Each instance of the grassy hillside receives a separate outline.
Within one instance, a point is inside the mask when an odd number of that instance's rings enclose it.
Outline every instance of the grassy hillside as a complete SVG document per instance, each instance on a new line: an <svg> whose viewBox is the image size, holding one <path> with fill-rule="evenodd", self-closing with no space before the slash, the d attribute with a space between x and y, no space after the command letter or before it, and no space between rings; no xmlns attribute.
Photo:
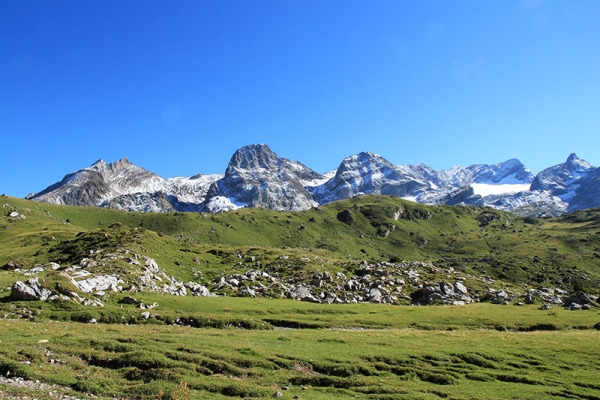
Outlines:
<svg viewBox="0 0 600 400"><path fill-rule="evenodd" d="M2 198L5 214L15 210L25 216L25 220L3 216L4 229L0 230L0 266L10 261L30 266L49 262L76 263L93 249L126 247L155 258L162 267L183 278L191 277L191 268L200 269L208 278L240 267L238 254L251 255L264 266L289 253L294 259L309 258L309 262L302 263L303 268L323 269L327 265L353 264L363 259L370 262L385 261L430 261L441 267L451 266L475 275L486 275L503 281L536 285L597 288L600 275L600 214L598 210L581 211L564 217L549 219L519 218L511 214L485 208L439 206L426 206L395 198L379 196L364 196L297 213L281 212L257 209L244 209L215 215L192 213L130 213L104 209L53 205L6 197Z"/></svg>
<svg viewBox="0 0 600 400"><path fill-rule="evenodd" d="M577 291L582 289L595 298L600 286L600 210L581 211L560 218L524 219L489 208L424 206L392 197L364 196L297 213L244 209L216 215L192 213L128 213L105 209L53 205L6 197L0 197L0 311L5 315L0 338L0 392L1 398L57 398L59 392L83 398L163 399L226 398L265 398L279 391L285 398L318 399L356 398L375 399L600 398L600 387L597 382L600 311L595 306L583 311L570 311L554 305L550 310L539 310L540 302L519 307L495 305L485 301L485 294L492 289L524 294L528 289ZM340 292L344 277L388 282L401 278L407 280L395 304L409 304L410 294L427 282L462 281L479 302L462 306L432 307L400 307L389 304L317 304L281 298L281 291L266 291L258 298L243 298L225 286L218 297L172 296L159 291L129 291L128 286L144 274L144 257L155 259L166 279L205 284L211 291L219 289L215 279L252 270L268 272L277 285L313 284L315 293ZM11 284L37 276L47 289L76 292L88 299L94 295L80 291L65 274L92 271L114 275L128 282L120 292L109 291L100 297L104 306L85 306L73 301L15 301L9 297ZM42 390L9 381L14 376L49 385ZM324 277L328 273L323 289L312 283L315 276ZM120 303L125 295L135 296L136 304ZM419 279L409 283L407 272L418 272ZM263 277L252 285L269 284ZM50 262L59 263L61 268L47 267Z"/></svg>

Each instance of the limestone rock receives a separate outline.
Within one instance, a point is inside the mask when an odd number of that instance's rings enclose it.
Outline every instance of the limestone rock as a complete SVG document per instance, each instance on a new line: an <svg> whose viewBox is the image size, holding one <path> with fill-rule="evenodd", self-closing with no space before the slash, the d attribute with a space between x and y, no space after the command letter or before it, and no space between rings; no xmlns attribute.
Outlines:
<svg viewBox="0 0 600 400"><path fill-rule="evenodd" d="M27 280L25 283L20 281L15 282L11 289L11 293L10 297L16 300L47 300L53 293L49 290L43 288L39 281L37 277Z"/></svg>

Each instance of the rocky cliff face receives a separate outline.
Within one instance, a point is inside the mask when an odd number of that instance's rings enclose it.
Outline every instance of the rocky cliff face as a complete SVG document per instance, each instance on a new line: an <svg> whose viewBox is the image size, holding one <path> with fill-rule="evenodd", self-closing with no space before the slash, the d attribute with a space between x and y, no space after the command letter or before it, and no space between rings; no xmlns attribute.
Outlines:
<svg viewBox="0 0 600 400"><path fill-rule="evenodd" d="M544 191L561 200L566 204L566 211L572 211L600 206L600 168L595 168L587 162L579 158L575 154L571 154L565 162L546 169L540 172L533 181L531 187L531 191L539 192Z"/></svg>
<svg viewBox="0 0 600 400"><path fill-rule="evenodd" d="M100 173L89 169L85 169L65 176L60 182L54 184L37 194L28 196L30 199L52 203L85 206L93 206L98 205L110 190Z"/></svg>
<svg viewBox="0 0 600 400"><path fill-rule="evenodd" d="M531 190L540 191L548 191L555 196L559 197L563 200L568 200L576 195L581 183L586 180L594 168L587 162L578 158L575 154L571 154L567 159L565 163L559 164L541 171L534 179L531 186Z"/></svg>
<svg viewBox="0 0 600 400"><path fill-rule="evenodd" d="M132 211L200 211L215 212L243 207L257 207L278 210L299 211L322 204L365 194L379 194L400 197L427 204L470 205L487 206L524 215L558 215L568 211L600 206L600 168L595 168L572 153L564 163L546 169L535 176L519 161L515 159L492 165L476 164L466 167L456 166L446 170L437 171L426 165L394 165L377 154L366 152L345 158L335 171L322 175L298 162L279 157L266 144L245 146L235 152L228 165L224 175L199 175L166 179L135 165L124 159L108 164L101 160L89 167L68 175L65 179L28 198L55 203L107 207Z"/></svg>
<svg viewBox="0 0 600 400"><path fill-rule="evenodd" d="M321 204L365 194L380 194L398 197L405 197L427 188L429 184L420 180L408 169L397 168L382 157L376 154L368 152L364 152L357 155L345 158L338 168L334 177L325 183L312 189L316 201Z"/></svg>
<svg viewBox="0 0 600 400"><path fill-rule="evenodd" d="M235 152L230 161L223 178L213 183L208 191L204 210L213 212L241 207L254 207L281 210L300 211L317 205L311 193L305 188L306 184L323 177L319 174L298 162L288 160L277 156L267 145L260 144L247 146Z"/></svg>
<svg viewBox="0 0 600 400"><path fill-rule="evenodd" d="M470 185L474 183L489 184L506 184L531 183L535 175L528 169L517 159L512 159L501 163L492 165L482 164L475 164L467 167L455 166L447 170L440 171L438 175L443 185L457 186L458 187Z"/></svg>
<svg viewBox="0 0 600 400"><path fill-rule="evenodd" d="M126 157L110 164L101 159L89 167L68 175L61 181L36 194L28 196L29 199L59 204L105 207L129 211L170 211L174 210L189 211L195 211L200 208L211 183L221 177L220 175L199 175L189 178L173 178L165 179L131 163Z"/></svg>

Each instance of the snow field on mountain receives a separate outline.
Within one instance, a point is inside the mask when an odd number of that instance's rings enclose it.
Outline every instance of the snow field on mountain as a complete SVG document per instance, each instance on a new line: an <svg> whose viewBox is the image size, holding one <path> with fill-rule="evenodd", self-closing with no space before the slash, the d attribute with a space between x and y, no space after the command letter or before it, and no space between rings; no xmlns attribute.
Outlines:
<svg viewBox="0 0 600 400"><path fill-rule="evenodd" d="M529 190L530 185L529 183L521 184L494 184L474 183L470 185L474 190L474 194L483 196L496 195L512 193L516 193Z"/></svg>

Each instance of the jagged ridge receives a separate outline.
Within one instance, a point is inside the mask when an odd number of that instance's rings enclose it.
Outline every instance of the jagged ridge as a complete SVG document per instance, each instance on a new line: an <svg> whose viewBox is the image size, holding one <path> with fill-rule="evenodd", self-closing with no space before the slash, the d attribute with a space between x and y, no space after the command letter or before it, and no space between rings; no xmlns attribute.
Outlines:
<svg viewBox="0 0 600 400"><path fill-rule="evenodd" d="M197 175L190 177L163 178L133 164L125 158L109 164L101 160L89 167L68 175L63 180L28 198L52 203L106 207L131 211L198 211L217 212L244 207L265 208L277 210L299 211L330 202L366 194L381 194L404 198L425 204L471 205L486 206L527 216L558 215L568 211L600 206L600 171L572 153L564 163L545 169L536 176L517 159L511 159L494 165L476 164L467 167L455 166L447 170L436 171L424 164L410 165L394 165L377 154L365 152L345 158L335 171L322 175L300 163L280 157L264 144L244 146L233 154L224 175Z"/></svg>

